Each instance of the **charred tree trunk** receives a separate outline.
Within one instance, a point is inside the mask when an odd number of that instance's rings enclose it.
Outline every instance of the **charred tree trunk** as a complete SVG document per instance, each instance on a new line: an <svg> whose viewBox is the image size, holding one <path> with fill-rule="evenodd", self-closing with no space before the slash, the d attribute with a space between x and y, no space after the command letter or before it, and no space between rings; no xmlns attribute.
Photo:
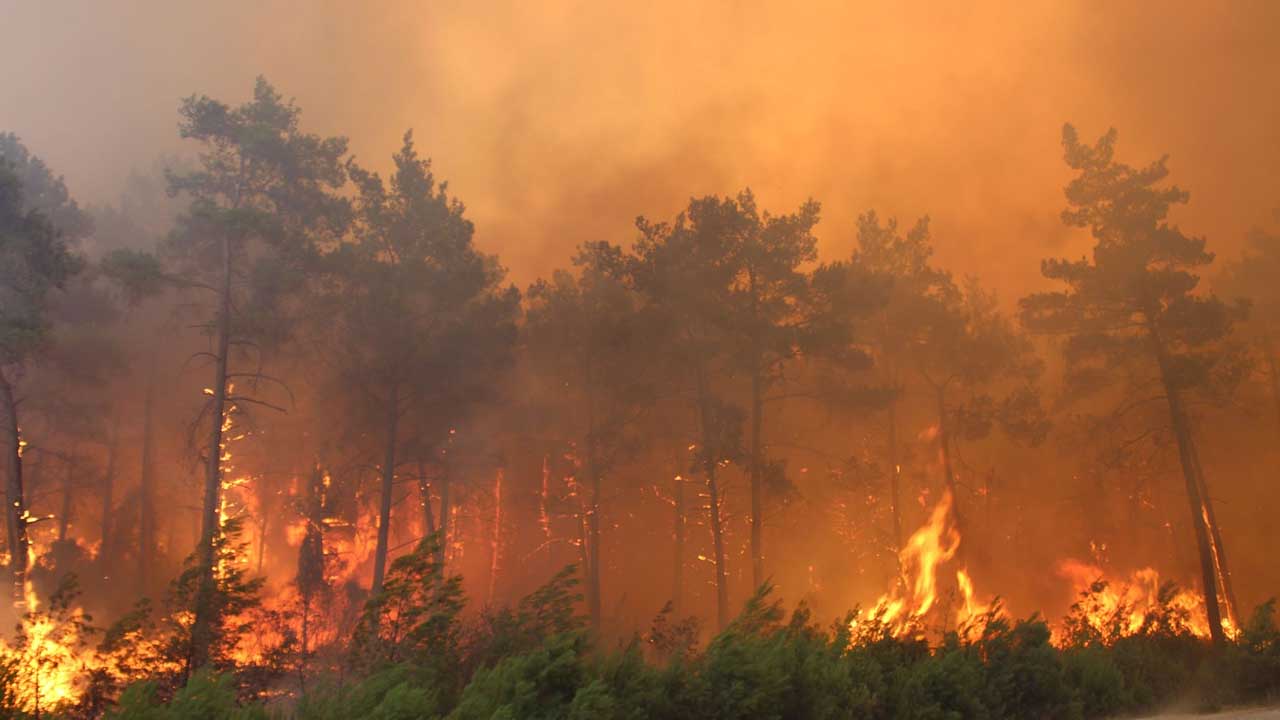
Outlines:
<svg viewBox="0 0 1280 720"><path fill-rule="evenodd" d="M763 528L764 514L763 479L764 463L762 442L765 378L766 373L760 316L760 293L756 268L748 267L748 291L750 298L751 425L749 444L749 474L751 501L751 523L750 546L753 588L760 588L765 582Z"/></svg>
<svg viewBox="0 0 1280 720"><path fill-rule="evenodd" d="M434 535L436 531L436 526L430 494L430 485L426 469L426 463L418 461L418 488L420 501L423 512L424 529L428 537Z"/></svg>
<svg viewBox="0 0 1280 720"><path fill-rule="evenodd" d="M12 599L15 606L21 606L25 600L25 583L29 560L29 544L27 532L27 513L23 482L23 462L18 407L13 386L0 368L0 404L4 412L3 441L7 467L5 494L7 545L10 555L10 571L12 583Z"/></svg>
<svg viewBox="0 0 1280 720"><path fill-rule="evenodd" d="M138 574L140 587L146 591L150 590L154 562L156 526L156 520L154 500L154 476L153 463L155 384L154 362L152 370L147 382L143 414L143 435L141 445L139 497L139 560Z"/></svg>
<svg viewBox="0 0 1280 720"><path fill-rule="evenodd" d="M441 464L440 485L439 490L440 500L439 521L438 525L440 536L440 541L438 551L437 564L443 575L447 554L447 549L451 540L451 516L452 512L451 497L451 483L452 477L451 466L446 458Z"/></svg>
<svg viewBox="0 0 1280 720"><path fill-rule="evenodd" d="M960 506L960 499L952 459L951 435L948 421L945 389L945 385L938 385L936 389L938 421L938 437L944 472L945 485L952 497L952 512L957 529L960 533L960 546L957 550L957 554L963 553L965 544L965 533L967 529Z"/></svg>
<svg viewBox="0 0 1280 720"><path fill-rule="evenodd" d="M376 596L382 588L385 575L389 542L390 521L397 447L399 415L399 384L392 384L387 401L388 409L386 432L387 433L381 483L378 531L371 594Z"/></svg>
<svg viewBox="0 0 1280 720"><path fill-rule="evenodd" d="M723 535L720 510L720 496L714 460L707 465L706 473L715 560L715 572L717 599L717 624L720 631L727 627L729 619L729 607Z"/></svg>
<svg viewBox="0 0 1280 720"><path fill-rule="evenodd" d="M1200 562L1203 594L1210 633L1214 645L1222 645L1225 640L1218 597L1214 553L1209 531L1206 509L1206 500L1201 491L1203 484L1198 472L1193 439L1180 392L1174 381L1166 349L1155 328L1149 327L1150 338L1157 360L1166 397L1179 454Z"/></svg>
<svg viewBox="0 0 1280 720"><path fill-rule="evenodd" d="M577 517L577 524L579 565L582 569L584 576L589 574L589 556L587 546L587 531L586 527L587 523L585 513L579 513Z"/></svg>
<svg viewBox="0 0 1280 720"><path fill-rule="evenodd" d="M1223 542L1213 506L1213 501L1206 484L1204 471L1199 458L1197 447L1193 444L1191 450L1204 509L1205 520L1209 530L1215 569L1225 607L1224 617L1235 627L1239 628L1240 624L1237 612L1237 605L1231 575Z"/></svg>
<svg viewBox="0 0 1280 720"><path fill-rule="evenodd" d="M711 397L706 377L700 370L698 380L698 396L702 442L704 480L708 489L710 522L712 531L717 602L717 625L719 630L725 629L729 621L729 607L726 564L720 504L721 500L717 477L718 453L715 420L712 416Z"/></svg>
<svg viewBox="0 0 1280 720"><path fill-rule="evenodd" d="M1280 368L1276 356L1270 334L1269 333L1264 336L1264 350L1267 360L1269 377L1278 426L1280 429Z"/></svg>
<svg viewBox="0 0 1280 720"><path fill-rule="evenodd" d="M306 529L299 551L297 583L302 608L300 623L300 648L298 672L300 688L305 691L306 675L305 671L310 645L312 611L317 597L323 590L326 584L323 534L324 528L324 476L320 462L315 462L307 488L305 511Z"/></svg>
<svg viewBox="0 0 1280 720"><path fill-rule="evenodd" d="M751 506L751 533L752 579L754 588L760 588L765 581L763 541L763 476L762 439L763 387L762 368L761 370L758 354L753 365L751 388L751 424L749 472L750 476Z"/></svg>
<svg viewBox="0 0 1280 720"><path fill-rule="evenodd" d="M588 609L592 627L598 634L602 623L602 608L600 558L600 540L601 478L593 460L590 464L591 484L591 494L590 505L587 511L587 583Z"/></svg>
<svg viewBox="0 0 1280 720"><path fill-rule="evenodd" d="M888 408L888 444L892 535L894 544L895 558L900 576L902 572L900 555L903 547L901 508L901 465L899 459L897 428L897 399L890 401Z"/></svg>
<svg viewBox="0 0 1280 720"><path fill-rule="evenodd" d="M495 472L493 496L494 500L494 514L491 538L491 558L487 599L488 604L492 608L496 595L498 575L500 571L501 557L502 522L502 488L505 471L500 466Z"/></svg>
<svg viewBox="0 0 1280 720"><path fill-rule="evenodd" d="M681 611L683 594L684 573L685 537L685 520L686 516L685 503L685 481L681 475L676 475L674 486L674 556L673 561L672 602L673 615L678 617Z"/></svg>
<svg viewBox="0 0 1280 720"><path fill-rule="evenodd" d="M265 549L268 539L268 532L271 526L270 521L271 513L275 510L269 506L261 513L261 518L259 524L259 538L256 565L256 573L260 576L262 575L265 561Z"/></svg>
<svg viewBox="0 0 1280 720"><path fill-rule="evenodd" d="M57 541L61 543L65 541L68 535L69 525L73 508L73 486L75 474L75 465L69 456L65 461L62 491L62 502L59 520Z"/></svg>
<svg viewBox="0 0 1280 720"><path fill-rule="evenodd" d="M216 591L215 562L215 543L220 530L220 499L222 475L221 462L223 451L222 445L227 401L227 383L230 337L231 291L231 239L229 235L222 239L222 284L219 294L219 307L216 322L216 357L212 391L213 395L210 413L210 431L207 452L201 520L201 533L197 550L199 575L191 637L191 653L187 669L188 673L205 665L209 659L215 619L214 599Z"/></svg>
<svg viewBox="0 0 1280 720"><path fill-rule="evenodd" d="M117 448L115 425L111 426L108 450L107 466L104 473L101 524L101 541L100 545L101 569L104 576L110 578L113 573L114 559L114 550L113 546L114 536L114 497L115 471Z"/></svg>

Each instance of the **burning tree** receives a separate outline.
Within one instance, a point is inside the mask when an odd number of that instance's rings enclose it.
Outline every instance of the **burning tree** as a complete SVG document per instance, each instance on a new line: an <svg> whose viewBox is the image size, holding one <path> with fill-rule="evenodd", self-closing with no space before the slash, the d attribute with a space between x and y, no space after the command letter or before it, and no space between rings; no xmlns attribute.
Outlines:
<svg viewBox="0 0 1280 720"><path fill-rule="evenodd" d="M873 354L879 379L892 392L886 399L887 448L886 457L890 482L890 501L895 554L904 548L901 493L903 459L899 439L899 408L905 383L904 368L910 364L910 352L922 331L920 305L943 291L950 282L950 276L930 264L933 250L930 241L928 217L920 218L904 235L899 231L896 219L890 219L883 224L873 210L858 218L857 247L853 254L850 267L887 286L884 299L870 316L861 319L866 338Z"/></svg>
<svg viewBox="0 0 1280 720"><path fill-rule="evenodd" d="M720 468L741 457L743 410L724 399L725 388L715 380L731 368L732 330L727 323L729 294L742 269L736 258L737 234L744 220L738 200L712 197L691 200L689 208L672 223L652 223L642 218L636 220L641 236L636 245L637 258L632 280L668 329L667 356L671 382L683 391L696 421L698 435L694 464L690 470L701 473L708 497L709 524L712 532L718 627L724 628L729 620L729 607Z"/></svg>
<svg viewBox="0 0 1280 720"><path fill-rule="evenodd" d="M741 371L745 373L749 382L748 400L749 428L746 451L746 462L750 491L752 586L759 587L766 582L764 540L765 492L770 476L777 482L783 465L766 457L764 418L768 404L779 399L769 395L782 380L785 365L799 354L806 319L802 311L809 282L800 266L817 259L816 240L812 232L819 219L820 205L811 199L792 214L778 215L758 211L754 195L748 189L722 208L735 210L724 230L728 232L730 259L737 267L726 292L729 339Z"/></svg>
<svg viewBox="0 0 1280 720"><path fill-rule="evenodd" d="M6 534L14 602L21 603L30 559L27 526L30 521L24 488L19 383L28 361L45 347L50 332L49 299L51 291L62 286L81 269L81 261L74 255L68 243L82 227L73 224L83 219L60 179L54 179L40 160L30 156L13 135L0 135L0 309L0 402L5 478L5 499ZM71 226L72 234L64 234L49 217L61 217Z"/></svg>
<svg viewBox="0 0 1280 720"><path fill-rule="evenodd" d="M971 279L960 288L947 281L941 292L926 299L921 308L921 332L911 351L911 359L935 402L938 443L942 460L944 480L955 504L953 512L962 535L969 529L959 502L959 489L955 465L958 441L985 438L998 424L1009 436L1038 445L1050 429L1035 384L1043 365L1029 339L999 310L995 297ZM966 547L962 540L960 553Z"/></svg>
<svg viewBox="0 0 1280 720"><path fill-rule="evenodd" d="M169 172L169 192L189 196L191 205L178 220L167 249L184 287L206 290L213 295L213 316L204 327L211 339L211 350L200 354L214 366L204 416L208 425L208 440L203 449L205 470L197 564L200 581L194 595L195 618L191 633L190 670L202 667L209 660L216 622L215 551L219 533L224 451L229 402L258 403L250 397L230 398L231 384L238 378L253 381L267 379L257 368L237 372L232 366L233 351L262 350L256 341L279 338L288 328L278 314L298 285L295 270L323 241L341 231L347 219L347 204L330 192L344 183L346 140L302 133L298 125L300 110L259 77L252 100L235 108L205 96L189 96L181 105L180 135L202 144L198 168L186 173Z"/></svg>
<svg viewBox="0 0 1280 720"><path fill-rule="evenodd" d="M1076 130L1068 124L1062 132L1066 163L1078 174L1066 188L1068 207L1061 216L1067 225L1089 229L1096 243L1091 258L1045 260L1042 265L1043 276L1066 284L1066 290L1034 294L1021 300L1022 320L1033 331L1067 336L1065 351L1071 380L1079 387L1098 386L1117 376L1134 378L1136 394L1150 390L1142 381L1150 377L1167 408L1167 419L1176 440L1199 558L1209 628L1215 644L1224 641L1219 585L1231 615L1230 575L1196 446L1188 400L1192 393L1212 388L1215 382L1232 379L1237 372L1227 340L1242 310L1195 291L1200 278L1194 272L1214 261L1202 238L1187 236L1166 220L1171 206L1188 201L1188 194L1177 187L1159 184L1168 176L1167 157L1139 169L1115 160L1116 133L1113 129L1091 146L1080 142Z"/></svg>
<svg viewBox="0 0 1280 720"><path fill-rule="evenodd" d="M494 258L480 253L472 243L473 225L464 216L464 205L447 194L447 185L436 181L428 161L419 157L410 131L395 158L395 171L388 187L378 175L353 167L351 172L359 191L353 235L325 257L326 279L331 281L325 304L335 335L330 346L337 369L353 390L353 404L360 413L370 415L381 434L381 484L372 593L379 594L387 567L393 486L397 468L407 460L402 447L413 429L426 444L446 442L448 429L493 388L494 372L508 361L514 340L519 294L513 287L502 287L504 271ZM439 525L444 545L449 541L448 508L443 506Z"/></svg>
<svg viewBox="0 0 1280 720"><path fill-rule="evenodd" d="M586 488L584 570L588 608L593 627L598 631L601 625L600 547L603 499L602 486L619 464L640 447L636 424L653 400L654 385L652 353L655 329L649 326L652 316L641 311L640 300L626 283L627 258L618 247L602 242L582 246L573 262L580 270L576 277L568 271L557 271L550 280L537 281L528 291L529 306L526 329L530 360L538 376L546 378L542 406L550 417L561 418L562 436L577 458Z"/></svg>

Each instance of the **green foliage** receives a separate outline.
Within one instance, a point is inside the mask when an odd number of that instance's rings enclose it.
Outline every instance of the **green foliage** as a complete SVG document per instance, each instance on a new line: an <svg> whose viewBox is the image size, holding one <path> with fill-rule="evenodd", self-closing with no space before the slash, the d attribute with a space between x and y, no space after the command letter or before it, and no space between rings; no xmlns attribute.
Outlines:
<svg viewBox="0 0 1280 720"><path fill-rule="evenodd" d="M568 709L579 689L587 685L589 675L583 656L585 640L581 634L563 634L551 638L539 649L505 658L493 667L479 670L463 693L457 708L448 716L453 720L476 720L491 718L524 718L535 720L569 717ZM608 703L594 690L595 697L582 701L598 708Z"/></svg>
<svg viewBox="0 0 1280 720"><path fill-rule="evenodd" d="M647 661L639 639L607 653L595 648L576 614L573 569L567 569L512 609L492 614L463 642L442 651L439 644L414 645L424 638L450 637L456 624L454 601L446 601L443 618L431 599L454 597L434 566L434 549L429 541L391 569L382 599L369 601L365 622L380 612L376 642L388 643L388 627L400 612L401 659L361 669L354 682L329 678L302 694L291 713L300 720L448 718L459 720L493 719L580 720L815 718L934 719L1100 718L1147 711L1176 702L1197 702L1203 707L1271 699L1280 689L1280 636L1272 601L1259 608L1239 638L1219 651L1189 633L1166 592L1139 632L1108 634L1078 629L1063 647L1054 646L1047 623L1036 617L1014 621L995 609L972 624L944 636L935 648L920 637L894 637L869 617L850 627L854 613L823 631L802 604L788 618L766 585L753 596L736 619L701 651L675 642L656 662ZM263 709L244 706L234 678L198 673L166 703L166 691L153 681L129 686L108 718L264 718ZM1087 592L1072 614L1089 610Z"/></svg>
<svg viewBox="0 0 1280 720"><path fill-rule="evenodd" d="M1173 205L1186 203L1190 195L1176 186L1160 185L1168 177L1166 158L1137 169L1115 159L1116 133L1113 129L1091 146L1081 142L1074 128L1068 124L1062 133L1066 163L1078 174L1066 188L1068 206L1062 213L1065 224L1089 229L1097 242L1090 260L1048 259L1042 263L1043 276L1066 284L1066 290L1034 294L1021 300L1023 322L1033 331L1069 335L1066 356L1071 377L1082 388L1100 383L1107 373L1136 362L1153 365L1161 352L1168 357L1162 370L1171 386L1178 389L1205 388L1217 371L1228 370L1233 356L1222 347L1235 322L1244 316L1244 307L1228 305L1214 296L1197 293L1200 277L1195 273L1215 260L1202 237L1187 236L1166 219Z"/></svg>
<svg viewBox="0 0 1280 720"><path fill-rule="evenodd" d="M99 262L99 268L103 274L114 282L121 288L127 302L132 305L161 292L169 282L164 275L160 260L152 254L132 249L118 249L110 252Z"/></svg>
<svg viewBox="0 0 1280 720"><path fill-rule="evenodd" d="M0 156L0 309L0 364L20 363L42 346L49 332L49 292L61 287L82 268L79 258L73 255L65 239L46 216L39 211L27 207L21 182L8 161Z"/></svg>
<svg viewBox="0 0 1280 720"><path fill-rule="evenodd" d="M301 699L296 709L297 720L345 720L349 718L377 718L387 720L410 720L439 717L445 709L442 700L444 693L434 678L409 662L381 668L354 685L338 688L329 687L314 691Z"/></svg>
<svg viewBox="0 0 1280 720"><path fill-rule="evenodd" d="M242 531L239 519L228 520L214 542L215 584L205 607L210 624L209 669L225 675L243 700L260 696L280 679L295 653L297 640L281 613L261 607L262 578L250 578L244 561L245 545L240 539ZM182 573L172 581L162 615L153 618L151 604L142 602L110 628L98 650L101 665L95 677L95 692L109 698L121 684L146 678L160 698L167 697L190 679L194 626L192 612L201 576L195 555L188 557Z"/></svg>
<svg viewBox="0 0 1280 720"><path fill-rule="evenodd" d="M22 188L23 211L37 213L48 220L57 233L66 241L73 243L84 238L94 231L93 218L81 209L70 193L62 177L55 175L42 159L32 153L14 133L0 132L0 165L7 166L15 175Z"/></svg>
<svg viewBox="0 0 1280 720"><path fill-rule="evenodd" d="M464 604L460 576L445 578L439 558L440 540L436 534L422 540L413 552L397 558L392 564L381 591L366 603L355 637L356 654L365 662L375 667L411 659L422 664L429 662L441 666L456 664L460 631L456 619Z"/></svg>
<svg viewBox="0 0 1280 720"><path fill-rule="evenodd" d="M521 600L516 607L485 611L477 625L471 628L465 642L468 667L473 670L492 666L506 657L534 650L554 636L577 633L583 626L585 621L577 613L575 607L582 599L582 595L576 591L579 581L576 567L571 565L561 570L545 584Z"/></svg>
<svg viewBox="0 0 1280 720"><path fill-rule="evenodd" d="M110 720L264 720L269 716L264 709L254 706L243 707L238 703L236 689L230 676L216 676L204 670L192 676L185 686L178 690L169 702L162 703L157 700L157 689L153 683L145 682L134 684L125 690L117 707L105 716Z"/></svg>

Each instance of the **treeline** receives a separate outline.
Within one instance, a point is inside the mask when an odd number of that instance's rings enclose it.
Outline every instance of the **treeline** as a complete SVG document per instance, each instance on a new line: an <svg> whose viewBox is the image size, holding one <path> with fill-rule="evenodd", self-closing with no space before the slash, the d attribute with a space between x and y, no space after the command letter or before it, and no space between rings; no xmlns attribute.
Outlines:
<svg viewBox="0 0 1280 720"><path fill-rule="evenodd" d="M667 682L718 683L719 652L776 652L844 679L881 650L903 660L902 673L934 673L950 663L984 684L998 647L1027 645L1064 683L1053 708L1077 707L1068 663L1032 621L931 653L907 640L840 648L848 639L749 615L730 623L747 590L814 561L781 552L784 517L835 526L843 565L893 563L910 532L920 492L950 493L963 563L994 568L1018 518L991 510L1004 491L986 457L1059 439L1071 449L1062 480L1088 505L1118 494L1134 514L1151 512L1194 566L1215 645L1228 646L1222 625L1243 626L1202 450L1205 422L1280 422L1280 383L1267 329L1280 314L1280 241L1260 231L1250 254L1219 277L1225 301L1198 286L1214 259L1203 238L1184 234L1168 217L1189 195L1167 182L1166 160L1134 167L1117 160L1114 131L1089 144L1065 127L1063 154L1073 173L1062 221L1093 236L1090 257L1043 261L1041 273L1056 289L1021 298L1014 314L977 278L959 278L935 262L927 217L905 228L870 211L859 217L853 251L837 260L817 256L818 202L778 214L760 208L753 193L695 198L674 219L639 218L629 243L581 242L569 267L518 291L497 258L477 250L465 209L406 134L387 178L351 158L345 141L304 132L299 109L262 80L240 106L196 95L181 103L179 129L198 154L169 163L160 189L138 176L118 206L81 209L58 178L10 134L0 138L0 400L5 462L6 554L18 616L30 596L67 598L77 577L88 601L116 623L105 639L161 637L166 677L284 665L272 653L290 654L296 691L347 662L349 637L455 632L461 587L432 586L431 597L404 596L393 621L378 618L397 591L395 564L410 557L437 578L481 553L489 576L477 602L494 608L513 593L497 590L502 565L534 562L503 548L536 547L538 572L573 562L581 575L584 613L596 636L626 637L627 547L661 541L671 575L639 591L671 602L673 619L706 613L721 636L696 656L695 676L634 664L650 689ZM567 674L571 700L635 660L627 653L596 666L565 627L530 644L496 645L470 664L500 697L503 673L536 672L539 656ZM282 632L251 653L242 644L247 616L271 612ZM1085 512L1090 538L1125 540L1124 529ZM272 588L288 607L259 602L271 567L289 576ZM72 603L37 611L64 615L53 624L78 623ZM404 552L423 536L441 538L426 554ZM1177 476L1177 494L1158 496L1150 488ZM358 551L365 532L375 536L367 559ZM1017 471L1048 477L1042 461ZM705 578L714 599L697 603ZM128 611L140 594L155 603ZM525 513L510 518L516 493Z"/></svg>

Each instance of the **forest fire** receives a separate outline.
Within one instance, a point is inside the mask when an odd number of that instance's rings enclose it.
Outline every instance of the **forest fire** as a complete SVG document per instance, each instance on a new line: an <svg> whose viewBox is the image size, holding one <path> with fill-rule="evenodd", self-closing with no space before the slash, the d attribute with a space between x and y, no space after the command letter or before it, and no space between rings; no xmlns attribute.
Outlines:
<svg viewBox="0 0 1280 720"><path fill-rule="evenodd" d="M954 526L951 493L946 491L932 509L926 524L913 533L899 554L898 560L901 574L893 589L878 599L866 614L866 619L884 625L890 633L897 635L924 631L927 620L939 599L939 570L955 557L962 541L959 531ZM946 629L963 624L987 610L986 606L976 602L972 583L965 567L954 570L957 586L963 595L961 603L953 618L942 620ZM954 620L956 625L950 625L948 620Z"/></svg>
<svg viewBox="0 0 1280 720"><path fill-rule="evenodd" d="M983 623L1008 615L996 599L981 601L967 567L950 568L963 539L955 526L950 492L946 492L931 510L927 522L912 534L898 557L901 573L893 588L850 622L854 632L867 625L895 636L936 636L954 630L969 638L981 633ZM1159 572L1150 567L1138 569L1123 577L1113 577L1096 565L1066 558L1057 564L1056 574L1064 580L1063 597L1073 599L1070 617L1053 624L1055 644L1065 645L1077 640L1071 634L1085 632L1111 640L1166 626L1183 629L1204 640L1210 637L1203 600L1195 592L1161 580ZM1233 619L1223 618L1223 628L1228 637L1235 637L1239 631ZM954 574L954 585L941 582Z"/></svg>
<svg viewBox="0 0 1280 720"><path fill-rule="evenodd" d="M13 643L0 637L0 654L7 658L8 663L3 681L8 685L6 693L11 695L19 708L39 716L41 711L64 707L78 701L85 689L89 674L98 665L96 655L88 649L86 635L89 630L89 620L78 606L74 606L75 596L70 593L57 593L44 604L28 580L24 588L23 600ZM32 549L32 563L36 559Z"/></svg>
<svg viewBox="0 0 1280 720"><path fill-rule="evenodd" d="M1140 568L1122 577L1111 576L1098 566L1072 559L1065 559L1058 564L1057 574L1067 581L1077 600L1073 606L1071 621L1055 629L1057 641L1063 643L1069 640L1064 633L1086 630L1108 638L1124 637L1148 630L1155 623L1171 623L1185 628L1198 637L1208 639L1210 634L1202 598L1194 592L1162 580L1158 571L1150 567ZM1235 637L1239 630L1231 618L1223 617L1223 629L1228 637Z"/></svg>
<svg viewBox="0 0 1280 720"><path fill-rule="evenodd" d="M1 85L0 170L0 509L0 719L235 718L816 717L1112 718L1280 699L1280 570L1271 533L1280 509L1280 235L1269 218L1277 97L1247 79L1272 66L1280 10L1256 3L1208 11L1181 0L1162 6L966 3L953 11L854 4L646 3L633 9L389 2L383 6L202 13L202 3L137 14L77 6L77 22L16 3L0 24L23 29L0 47L18 81ZM299 100L264 77L230 77L259 64Z"/></svg>

